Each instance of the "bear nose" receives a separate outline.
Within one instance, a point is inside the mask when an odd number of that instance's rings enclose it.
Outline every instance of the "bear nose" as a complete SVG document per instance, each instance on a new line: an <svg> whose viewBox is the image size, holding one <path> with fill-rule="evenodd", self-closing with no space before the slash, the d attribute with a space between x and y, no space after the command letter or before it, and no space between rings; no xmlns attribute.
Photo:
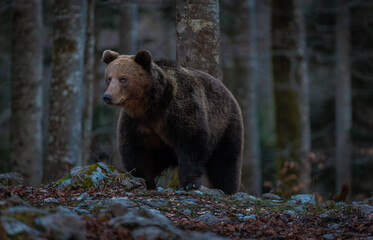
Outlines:
<svg viewBox="0 0 373 240"><path fill-rule="evenodd" d="M112 96L108 94L104 94L103 99L104 100L106 104L112 104Z"/></svg>

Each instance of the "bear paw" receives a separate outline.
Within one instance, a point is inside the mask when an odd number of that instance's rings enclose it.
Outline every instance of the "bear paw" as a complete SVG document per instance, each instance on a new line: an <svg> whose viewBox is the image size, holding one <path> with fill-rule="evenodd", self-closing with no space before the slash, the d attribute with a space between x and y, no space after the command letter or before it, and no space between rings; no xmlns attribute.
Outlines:
<svg viewBox="0 0 373 240"><path fill-rule="evenodd" d="M185 186L185 190L189 191L190 190L195 189L199 189L201 185L201 183L190 183Z"/></svg>

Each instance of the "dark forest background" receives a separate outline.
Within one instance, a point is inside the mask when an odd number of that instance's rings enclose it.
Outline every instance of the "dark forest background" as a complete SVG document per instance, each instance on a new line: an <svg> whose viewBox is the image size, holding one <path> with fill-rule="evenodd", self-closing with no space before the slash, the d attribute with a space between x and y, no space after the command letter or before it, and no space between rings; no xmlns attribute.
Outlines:
<svg viewBox="0 0 373 240"><path fill-rule="evenodd" d="M351 191L350 200L359 200L372 196L373 189L373 0L328 1L316 0L299 1L239 0L221 0L212 5L219 14L215 23L220 29L220 36L216 36L220 44L219 77L238 99L244 114L246 140L243 164L242 190L257 194L270 191L285 195L297 192L313 192L324 198L339 191L343 183L349 184ZM116 124L119 110L105 105L101 99L105 90L104 75L105 64L100 62L102 52L107 49L115 50L122 54L135 54L138 49L148 49L156 59L165 58L180 61L177 57L181 32L176 30L180 22L180 4L194 1L153 0L109 1L101 0L75 1L75 11L65 13L63 1L20 1L0 0L0 172L19 171L24 174L31 184L38 184L43 179L50 180L58 176L50 173L58 170L63 171L73 166L101 161L121 167L116 150ZM72 91L64 94L59 81L69 81L56 68L58 60L76 67L74 76L81 79L80 84L74 81L63 85ZM63 142L52 144L57 138L66 136L72 151L78 151L77 158L65 159L56 153ZM64 117L77 126L72 131L56 128L52 119L63 111ZM55 41L65 33L82 47L66 56L63 51L69 52L67 43ZM70 112L53 107L57 102L80 106L80 110ZM29 127L26 134L22 129L25 125L21 119L27 123L40 122L39 127ZM209 49L211 42L198 43L202 49ZM28 63L30 72L19 73ZM63 18L73 18L68 24L64 25ZM69 88L75 84L80 88L76 91ZM30 16L22 15L22 11L30 12ZM23 61L32 58L32 64ZM41 76L36 82L32 76ZM58 157L60 166L54 162ZM25 142L16 142L23 137ZM40 110L29 112L33 108Z"/></svg>

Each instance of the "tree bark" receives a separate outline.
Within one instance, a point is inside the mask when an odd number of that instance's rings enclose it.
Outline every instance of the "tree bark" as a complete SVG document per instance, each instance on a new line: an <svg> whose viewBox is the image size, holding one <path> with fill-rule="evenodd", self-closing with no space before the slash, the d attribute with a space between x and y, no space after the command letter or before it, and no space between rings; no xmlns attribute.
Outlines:
<svg viewBox="0 0 373 240"><path fill-rule="evenodd" d="M257 82L258 96L258 112L260 139L260 144L264 146L266 153L270 150L274 151L276 138L275 129L275 112L272 71L271 50L271 11L270 0L261 1L256 1L257 5L256 9L256 19L258 31L257 32L257 52L261 54L257 54L258 70L257 68L258 76ZM266 161L264 155L262 161Z"/></svg>
<svg viewBox="0 0 373 240"><path fill-rule="evenodd" d="M197 69L208 73L216 78L221 79L220 52L220 41L219 18L219 0L201 0L197 1L189 0L177 0L176 7L176 13L177 51L177 62L182 66Z"/></svg>
<svg viewBox="0 0 373 240"><path fill-rule="evenodd" d="M261 193L261 167L259 146L257 104L257 89L258 73L259 69L258 65L257 38L258 31L256 21L256 0L242 0L232 1L228 0L223 2L227 13L228 24L223 27L227 35L227 40L232 48L230 57L231 62L230 66L225 66L230 74L225 80L235 83L228 83L241 108L243 117L244 129L244 144L241 179L241 189L244 191Z"/></svg>
<svg viewBox="0 0 373 240"><path fill-rule="evenodd" d="M345 183L351 185L350 146L350 131L352 126L351 85L350 80L351 76L350 63L350 30L349 26L350 22L350 16L349 9L345 1L337 0L338 5L336 17L336 57L335 61L336 77L336 150L336 193Z"/></svg>
<svg viewBox="0 0 373 240"><path fill-rule="evenodd" d="M119 43L119 53L127 55L135 54L137 50L138 30L138 7L137 0L133 2L125 4L121 4L120 9L119 35L120 42Z"/></svg>
<svg viewBox="0 0 373 240"><path fill-rule="evenodd" d="M310 166L307 157L310 147L310 142L308 94L308 86L305 47L305 25L302 10L301 1L295 0L278 1L272 0L272 44L273 56L272 56L276 113L276 124L277 146L279 153L277 160L277 168L279 181L284 195L293 194L302 191L307 191L310 183Z"/></svg>
<svg viewBox="0 0 373 240"><path fill-rule="evenodd" d="M11 80L11 122L10 135L11 159L13 171L17 171L24 175L29 184L36 185L40 183L42 175L42 130L41 126L42 116L42 86L41 82L42 72L42 46L41 42L42 32L42 5L41 0L14 0L11 5L13 13L12 20Z"/></svg>
<svg viewBox="0 0 373 240"><path fill-rule="evenodd" d="M82 102L84 98L82 91L84 60L86 16L86 1L76 0L65 1L63 0L55 0L55 13L53 37L53 55L52 78L50 91L49 132L46 158L45 177L47 180L59 178L65 174L80 161L82 145Z"/></svg>
<svg viewBox="0 0 373 240"><path fill-rule="evenodd" d="M86 165L90 163L92 135L91 137L92 130L93 112L94 84L95 76L95 35L94 31L95 15L95 0L88 0L87 5L87 19L85 51L85 80L84 84L85 96L85 103L83 115L84 122L83 125L83 138L84 144L83 155L79 164L80 165Z"/></svg>

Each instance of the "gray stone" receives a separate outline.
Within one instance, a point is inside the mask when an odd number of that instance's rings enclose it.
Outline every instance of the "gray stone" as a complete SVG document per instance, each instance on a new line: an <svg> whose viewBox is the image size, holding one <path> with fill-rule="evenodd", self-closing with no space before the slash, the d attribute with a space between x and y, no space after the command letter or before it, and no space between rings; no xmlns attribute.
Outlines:
<svg viewBox="0 0 373 240"><path fill-rule="evenodd" d="M71 239L82 240L86 239L86 232L84 222L80 219L79 215L76 214L70 210L62 208L56 208L57 212L42 217L38 217L34 220L38 225L44 228L48 232L52 235L53 239L62 240L67 240Z"/></svg>
<svg viewBox="0 0 373 240"><path fill-rule="evenodd" d="M227 238L222 237L210 232L202 233L196 232L194 232L188 235L184 234L183 238L181 239L186 240L220 240L229 239Z"/></svg>
<svg viewBox="0 0 373 240"><path fill-rule="evenodd" d="M93 171L89 177L91 178L93 182L93 186L100 189L104 187L105 183L104 179L108 177L107 176L105 173L103 173L101 168L99 167L97 167L95 171Z"/></svg>
<svg viewBox="0 0 373 240"><path fill-rule="evenodd" d="M0 174L0 185L7 186L23 185L25 184L25 180L23 176L20 173L16 172L8 172L10 173L6 173Z"/></svg>
<svg viewBox="0 0 373 240"><path fill-rule="evenodd" d="M197 203L197 200L192 198L187 198L189 199L184 199L183 202L189 204L193 205Z"/></svg>
<svg viewBox="0 0 373 240"><path fill-rule="evenodd" d="M59 189L64 188L62 189L67 188L70 186L71 186L71 179L66 179L68 180L65 180L58 185L58 188L61 188Z"/></svg>
<svg viewBox="0 0 373 240"><path fill-rule="evenodd" d="M151 240L166 240L175 238L177 235L175 237L175 234L165 231L160 228L153 226L148 226L150 227L139 228L135 229L132 233L133 238L135 239L141 236L144 237L140 239Z"/></svg>
<svg viewBox="0 0 373 240"><path fill-rule="evenodd" d="M270 193L265 193L261 195L262 200L263 199L270 200L281 200L281 196L280 198L278 195Z"/></svg>
<svg viewBox="0 0 373 240"><path fill-rule="evenodd" d="M149 239L154 239L150 236L158 236L162 237L167 236L166 240L167 239L176 239L180 237L183 233L181 230L172 225L170 221L158 211L141 209L143 210L131 211L121 216L113 218L108 223L115 229L121 226L128 228L134 231L138 229L139 230L135 233L140 235L142 233L149 234ZM146 231L142 231L143 227L148 229ZM161 229L157 231L155 228ZM162 235L161 231L165 232Z"/></svg>
<svg viewBox="0 0 373 240"><path fill-rule="evenodd" d="M45 203L59 203L59 200L58 200L54 198L47 198L43 200Z"/></svg>
<svg viewBox="0 0 373 240"><path fill-rule="evenodd" d="M220 222L228 222L229 220L230 219L222 218L218 217L210 214L208 213L201 215L196 218L195 221L200 221L204 222L208 224L216 224Z"/></svg>
<svg viewBox="0 0 373 240"><path fill-rule="evenodd" d="M204 186L199 186L201 187L197 190L193 191L194 192L198 191L203 193L204 194L210 195L213 196L223 196L224 194L225 193L221 190L217 189L211 189Z"/></svg>
<svg viewBox="0 0 373 240"><path fill-rule="evenodd" d="M187 209L183 209L183 212L186 214L190 214L193 212L191 210L186 208Z"/></svg>
<svg viewBox="0 0 373 240"><path fill-rule="evenodd" d="M70 176L81 175L85 174L83 172L90 169L87 168L89 167L75 166L77 167L73 167L70 171Z"/></svg>
<svg viewBox="0 0 373 240"><path fill-rule="evenodd" d="M300 213L303 213L305 210L306 209L302 206L297 206L293 208L295 209L294 210Z"/></svg>
<svg viewBox="0 0 373 240"><path fill-rule="evenodd" d="M243 192L239 192L231 196L235 199L241 201L258 201L261 199L259 198L258 198Z"/></svg>
<svg viewBox="0 0 373 240"><path fill-rule="evenodd" d="M325 218L330 217L330 215L334 213L334 210L329 210L325 212L320 214L319 217L321 218Z"/></svg>
<svg viewBox="0 0 373 240"><path fill-rule="evenodd" d="M76 200L79 201L81 201L87 198L89 195L87 192L82 193L79 197L78 196Z"/></svg>
<svg viewBox="0 0 373 240"><path fill-rule="evenodd" d="M32 228L20 221L10 217L2 216L1 215L0 220L1 224L5 232L6 233L1 234L2 229L0 227L0 236L8 235L8 236L16 238L17 235L21 235L28 236L29 239L35 239L38 234L39 236L40 232L39 231ZM20 240L23 237L19 237Z"/></svg>
<svg viewBox="0 0 373 240"><path fill-rule="evenodd" d="M292 196L291 195L291 199L297 201L298 203L305 204L316 204L316 200L314 196L311 194L300 194Z"/></svg>
<svg viewBox="0 0 373 240"><path fill-rule="evenodd" d="M292 210L286 210L282 213L286 215L297 216L298 214L296 211Z"/></svg>
<svg viewBox="0 0 373 240"><path fill-rule="evenodd" d="M251 219L254 220L256 220L256 215L254 214L253 214L243 217L242 221L243 219L243 221L247 221Z"/></svg>
<svg viewBox="0 0 373 240"><path fill-rule="evenodd" d="M75 212L79 214L90 214L90 210L89 212L88 210L75 207L73 210Z"/></svg>
<svg viewBox="0 0 373 240"><path fill-rule="evenodd" d="M132 210L138 210L137 204L132 201L126 197L116 197L106 200L104 200L101 204L101 206L108 207L106 211L107 212L113 214L115 217L120 216L121 216Z"/></svg>
<svg viewBox="0 0 373 240"><path fill-rule="evenodd" d="M332 240L336 238L332 235L334 234L325 234L324 233L323 238Z"/></svg>
<svg viewBox="0 0 373 240"><path fill-rule="evenodd" d="M13 206L17 206L19 205L26 206L30 206L30 204L25 201L24 201L17 195L15 194L10 197L2 201L0 201L0 207L3 206L2 208Z"/></svg>

